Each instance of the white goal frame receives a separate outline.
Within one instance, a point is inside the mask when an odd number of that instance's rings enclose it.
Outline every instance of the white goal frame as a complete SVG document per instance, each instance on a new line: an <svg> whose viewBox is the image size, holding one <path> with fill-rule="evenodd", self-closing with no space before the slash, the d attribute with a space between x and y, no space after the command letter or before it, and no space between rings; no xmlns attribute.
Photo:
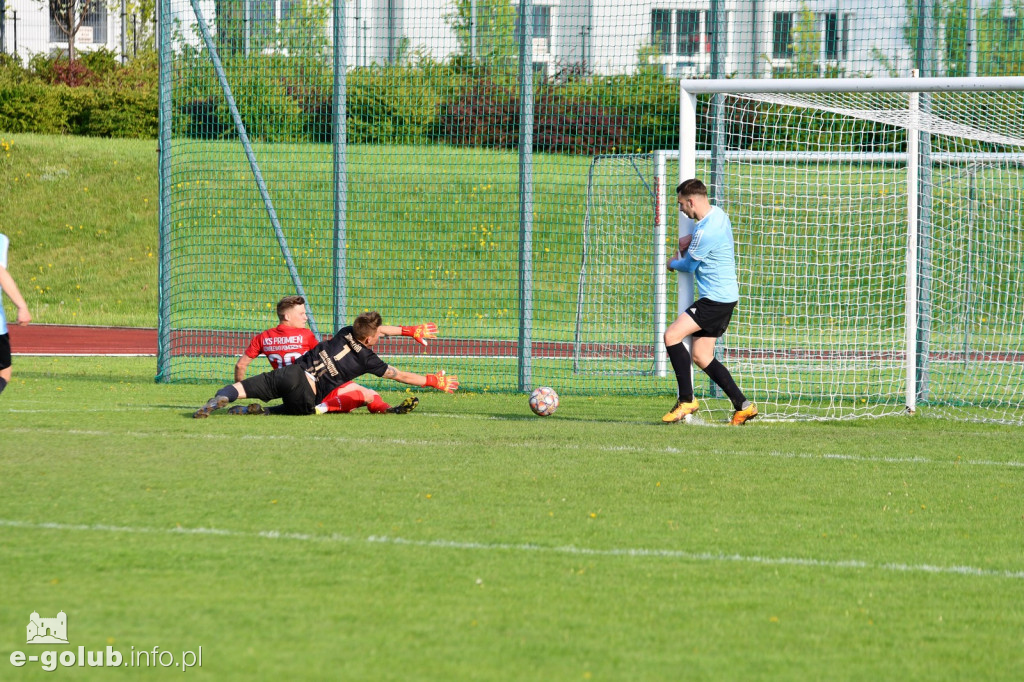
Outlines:
<svg viewBox="0 0 1024 682"><path fill-rule="evenodd" d="M909 118L912 127L920 114L919 94L929 92L965 92L1024 91L1024 77L924 78L918 77L910 78L765 79L680 80L680 144L678 150L654 151L656 205L655 210L656 243L663 248L667 238L668 191L665 167L668 159L679 159L679 182L696 176L696 160L711 158L711 152L697 149L697 93L718 94L769 93L776 94L898 92L909 93ZM907 151L903 153L724 152L724 158L789 161L838 160L857 162L889 161L905 163L908 187L905 310L906 325L905 334L906 410L912 414L917 408L917 341L918 191L921 173L918 135L908 135ZM656 327L655 334L655 374L665 376L667 372L667 359L661 339L667 318L667 273L664 265L667 254L659 251L655 256ZM986 153L935 154L931 158L962 161L1007 160L1024 163L1022 156ZM678 273L678 314L693 301L693 274ZM678 210L678 236L690 235L694 224Z"/></svg>

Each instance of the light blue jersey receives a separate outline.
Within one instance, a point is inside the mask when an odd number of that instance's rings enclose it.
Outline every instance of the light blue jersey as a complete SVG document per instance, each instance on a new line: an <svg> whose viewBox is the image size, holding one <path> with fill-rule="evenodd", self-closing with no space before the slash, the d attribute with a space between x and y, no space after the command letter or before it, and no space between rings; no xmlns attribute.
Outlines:
<svg viewBox="0 0 1024 682"><path fill-rule="evenodd" d="M717 207L712 207L711 211L701 220L696 223L688 253L692 259L699 262L695 272L695 281L699 296L720 303L738 302L739 294L735 264L734 244L730 220L724 211Z"/></svg>
<svg viewBox="0 0 1024 682"><path fill-rule="evenodd" d="M4 234L0 233L0 266L7 267L8 257L7 259L9 240ZM3 304L3 297L0 293L0 336L8 333Z"/></svg>

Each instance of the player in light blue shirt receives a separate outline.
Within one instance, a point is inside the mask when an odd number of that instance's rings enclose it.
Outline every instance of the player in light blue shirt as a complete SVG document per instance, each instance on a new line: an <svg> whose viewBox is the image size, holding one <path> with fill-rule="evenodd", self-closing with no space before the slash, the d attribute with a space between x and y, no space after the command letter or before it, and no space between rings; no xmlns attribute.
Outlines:
<svg viewBox="0 0 1024 682"><path fill-rule="evenodd" d="M11 300L17 308L17 324L26 325L31 321L31 316L15 282L7 270L7 257L9 241L5 234L0 234L0 288ZM0 394L5 389L12 376L12 368L11 351L6 318L1 299L0 301Z"/></svg>
<svg viewBox="0 0 1024 682"><path fill-rule="evenodd" d="M723 210L709 204L706 185L698 179L690 179L677 186L677 199L680 211L696 222L691 240L680 239L680 254L668 263L669 270L694 273L699 298L681 314L667 329L664 336L667 352L677 378L678 396L676 404L661 420L667 423L678 422L699 409L698 401L694 398L690 368L691 361L697 364L728 396L735 410L731 423L739 426L758 415L757 407L739 389L727 368L714 357L716 339L725 333L739 298L731 222ZM682 341L688 336L692 336L692 357Z"/></svg>

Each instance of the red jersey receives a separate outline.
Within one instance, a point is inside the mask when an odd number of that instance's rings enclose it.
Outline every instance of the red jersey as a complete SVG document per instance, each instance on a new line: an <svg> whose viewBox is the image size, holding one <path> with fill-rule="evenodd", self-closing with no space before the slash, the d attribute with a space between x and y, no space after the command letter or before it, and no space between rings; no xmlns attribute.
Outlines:
<svg viewBox="0 0 1024 682"><path fill-rule="evenodd" d="M276 327L265 331L254 337L245 352L246 356L254 359L264 353L274 369L278 369L286 365L290 365L307 351L316 346L318 342L312 331L306 328L300 328L288 326L281 324Z"/></svg>

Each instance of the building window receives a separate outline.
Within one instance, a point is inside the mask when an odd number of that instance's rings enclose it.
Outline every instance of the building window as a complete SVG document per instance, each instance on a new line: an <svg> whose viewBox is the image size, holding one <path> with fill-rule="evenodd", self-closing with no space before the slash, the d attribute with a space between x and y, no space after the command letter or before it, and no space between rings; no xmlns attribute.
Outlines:
<svg viewBox="0 0 1024 682"><path fill-rule="evenodd" d="M551 7L543 5L533 5L532 9L533 23L532 21L533 34L533 38L550 38L551 30ZM514 32L514 36L517 41L521 33L522 26L518 9L516 9Z"/></svg>
<svg viewBox="0 0 1024 682"><path fill-rule="evenodd" d="M542 5L533 5L533 37L548 39L551 37L551 7Z"/></svg>
<svg viewBox="0 0 1024 682"><path fill-rule="evenodd" d="M107 42L107 9L105 3L101 0L93 0L90 5L80 25L92 28L92 42L102 44ZM62 14L59 21L52 13L51 5L50 26L50 42L68 43L67 33L60 27L66 23L66 15ZM76 40L82 41L80 32ZM78 22L77 14L72 20Z"/></svg>
<svg viewBox="0 0 1024 682"><path fill-rule="evenodd" d="M692 56L700 53L701 39L701 12L693 10L683 10L676 13L677 27L676 53L685 56Z"/></svg>
<svg viewBox="0 0 1024 682"><path fill-rule="evenodd" d="M772 57L778 59L791 58L794 54L792 42L792 31L794 19L794 13L790 12L777 12L773 14L773 38Z"/></svg>
<svg viewBox="0 0 1024 682"><path fill-rule="evenodd" d="M651 45L657 49L661 54L672 54L672 10L651 10Z"/></svg>
<svg viewBox="0 0 1024 682"><path fill-rule="evenodd" d="M846 60L848 56L848 37L850 16L836 13L827 13L823 15L825 60L833 61Z"/></svg>
<svg viewBox="0 0 1024 682"><path fill-rule="evenodd" d="M251 14L252 30L251 35L260 37L264 40L268 40L276 34L275 0L252 0L251 5Z"/></svg>
<svg viewBox="0 0 1024 682"><path fill-rule="evenodd" d="M301 17L300 11L301 9L300 0L281 0L281 21L283 22Z"/></svg>

